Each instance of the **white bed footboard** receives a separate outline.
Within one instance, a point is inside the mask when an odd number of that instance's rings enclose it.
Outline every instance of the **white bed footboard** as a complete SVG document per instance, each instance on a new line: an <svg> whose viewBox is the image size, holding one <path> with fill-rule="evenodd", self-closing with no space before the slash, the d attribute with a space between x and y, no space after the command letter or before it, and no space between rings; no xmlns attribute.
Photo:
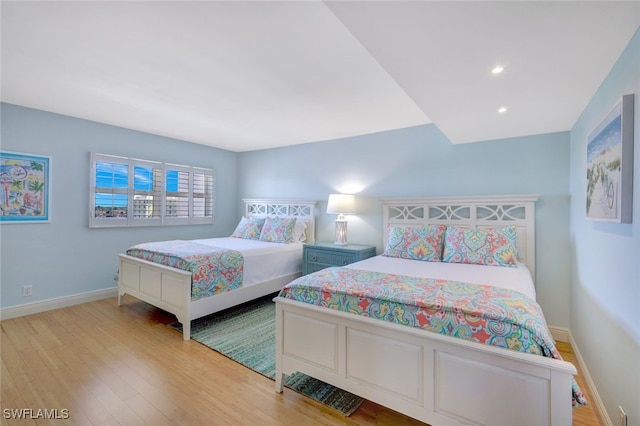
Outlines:
<svg viewBox="0 0 640 426"><path fill-rule="evenodd" d="M129 294L137 298L175 315L180 323L182 323L184 340L189 340L190 336L191 279L192 276L190 272L162 265L120 254L119 261L118 306L122 305L124 294Z"/></svg>
<svg viewBox="0 0 640 426"><path fill-rule="evenodd" d="M123 254L119 254L119 266L118 305L122 305L124 294L128 294L175 315L183 327L183 340L190 340L190 321L264 296L276 293L285 285L300 276L299 272L283 276L251 286L241 288L194 301L191 300L192 274L188 272L158 264Z"/></svg>
<svg viewBox="0 0 640 426"><path fill-rule="evenodd" d="M429 424L440 426L456 425L527 426L566 426L572 424L571 388L575 367L567 362L480 344L405 326L277 297L276 302L276 390L282 393L284 376L299 371Z"/></svg>

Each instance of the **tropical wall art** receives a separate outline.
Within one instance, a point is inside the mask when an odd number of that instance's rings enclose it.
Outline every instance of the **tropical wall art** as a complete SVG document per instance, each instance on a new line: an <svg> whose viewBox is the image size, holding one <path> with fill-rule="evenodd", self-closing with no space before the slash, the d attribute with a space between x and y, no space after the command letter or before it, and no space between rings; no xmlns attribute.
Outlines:
<svg viewBox="0 0 640 426"><path fill-rule="evenodd" d="M51 173L51 158L47 156L33 155L14 152L0 151L0 223L50 222L50 195Z"/></svg>
<svg viewBox="0 0 640 426"><path fill-rule="evenodd" d="M587 218L592 220L623 223L632 223L632 205L634 126L633 122L634 114L634 94L623 96L594 130L589 134L587 142L587 183L586 206Z"/></svg>

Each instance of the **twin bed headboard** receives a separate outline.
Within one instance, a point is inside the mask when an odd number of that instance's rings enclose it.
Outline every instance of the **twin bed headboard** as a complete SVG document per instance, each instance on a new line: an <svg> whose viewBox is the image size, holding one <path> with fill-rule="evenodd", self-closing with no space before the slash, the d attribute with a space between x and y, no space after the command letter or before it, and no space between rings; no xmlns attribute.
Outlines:
<svg viewBox="0 0 640 426"><path fill-rule="evenodd" d="M415 226L431 224L453 225L474 228L486 228L512 225L516 226L517 236L518 257L530 270L535 278L535 203L538 199L538 195L510 195L508 196L484 196L383 199L384 246L386 247L387 231L388 226Z"/></svg>
<svg viewBox="0 0 640 426"><path fill-rule="evenodd" d="M245 217L262 217L272 216L289 217L295 217L300 221L304 221L308 227L305 230L306 238L306 242L315 242L315 211L316 201L281 200L275 199L243 199L245 206Z"/></svg>

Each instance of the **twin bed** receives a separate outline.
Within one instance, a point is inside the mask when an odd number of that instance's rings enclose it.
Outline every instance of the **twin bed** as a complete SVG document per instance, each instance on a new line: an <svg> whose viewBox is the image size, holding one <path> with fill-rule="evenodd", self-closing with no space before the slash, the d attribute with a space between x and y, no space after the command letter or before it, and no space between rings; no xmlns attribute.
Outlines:
<svg viewBox="0 0 640 426"><path fill-rule="evenodd" d="M238 230L242 235L231 237L198 240L145 243L132 247L119 257L118 305L122 305L124 295L128 294L175 315L183 327L183 340L190 340L190 321L260 297L278 292L284 285L301 275L302 255L302 242L314 242L315 228L315 201L245 199L245 212ZM303 228L293 241L275 242L272 234L260 241L260 234L252 233L252 227L240 226L248 219L263 223L266 218L292 219ZM213 267L207 267L211 259L216 260ZM212 276L215 282L209 283L207 275Z"/></svg>
<svg viewBox="0 0 640 426"><path fill-rule="evenodd" d="M573 402L585 403L573 377L577 370L559 357L539 306L535 302L535 196L383 199L385 237L383 254L342 268L328 268L300 278L301 248L293 272L265 272L264 266L253 269L254 262L246 244L281 246L291 249L303 245L298 241L282 244L238 238L194 242L200 245L228 244L245 256L245 283L230 291L237 278L226 270L223 286L227 291L199 298L194 295L202 289L195 284L198 273L175 269L165 256L163 265L139 258L140 252L120 256L119 304L125 292L175 314L184 326L184 339L188 339L191 320L279 290L276 302L276 391L282 392L285 375L301 372L432 425L571 425ZM308 226L303 239L313 241L315 202L246 200L245 218L294 217ZM234 259L222 262L232 270L237 269ZM490 246L489 253L477 257L483 246ZM259 283L250 285L251 270L260 272L251 279Z"/></svg>
<svg viewBox="0 0 640 426"><path fill-rule="evenodd" d="M535 298L535 196L506 196L502 197L424 198L383 200L385 238L383 255L340 268L330 268L302 277L287 285L276 299L276 391L281 392L285 375L298 371L435 426L462 425L547 425L572 425L572 404L586 402L572 377L577 372L572 364L552 357L559 356ZM490 246L489 256L474 257L483 245ZM429 247L434 240L442 243L442 252ZM514 317L520 317L525 326L520 326Z"/></svg>

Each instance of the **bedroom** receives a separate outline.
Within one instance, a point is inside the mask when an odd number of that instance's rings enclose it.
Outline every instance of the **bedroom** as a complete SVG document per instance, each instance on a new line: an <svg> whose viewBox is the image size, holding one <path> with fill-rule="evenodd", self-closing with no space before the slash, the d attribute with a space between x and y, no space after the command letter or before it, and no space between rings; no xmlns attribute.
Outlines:
<svg viewBox="0 0 640 426"><path fill-rule="evenodd" d="M328 194L339 190L343 184L354 182L364 186L358 214L349 220L349 237L352 242L375 245L381 250L381 211L379 197L540 193L541 198L537 206L538 227L537 280L539 299L550 325L569 330L591 374L609 419L616 421L618 405L623 405L629 416L629 425L640 425L640 413L636 404L640 389L640 337L637 333L640 271L637 262L640 244L637 219L633 224L603 224L584 220L584 195L585 143L587 135L622 94L635 93L638 106L640 37L636 31L596 92L589 97L577 121L558 131L466 144L454 144L432 123L356 136L265 150L235 152L4 103L2 107L2 149L53 156L53 212L50 224L2 225L2 316L35 301L55 308L69 302L115 296L112 279L117 267L115 254L134 243L150 240L229 235L238 221L244 197L281 197L319 200L317 239L331 239L334 217L323 213ZM87 228L89 157L91 151L191 164L194 158L208 159L204 165L217 170L216 196L218 212L214 226L124 229L91 229ZM634 204L638 206L639 173L634 174ZM22 286L33 284L33 297L22 297ZM492 166L482 170L482 180L475 177L478 164ZM636 130L640 120L636 106ZM606 362L615 355L616 363Z"/></svg>

